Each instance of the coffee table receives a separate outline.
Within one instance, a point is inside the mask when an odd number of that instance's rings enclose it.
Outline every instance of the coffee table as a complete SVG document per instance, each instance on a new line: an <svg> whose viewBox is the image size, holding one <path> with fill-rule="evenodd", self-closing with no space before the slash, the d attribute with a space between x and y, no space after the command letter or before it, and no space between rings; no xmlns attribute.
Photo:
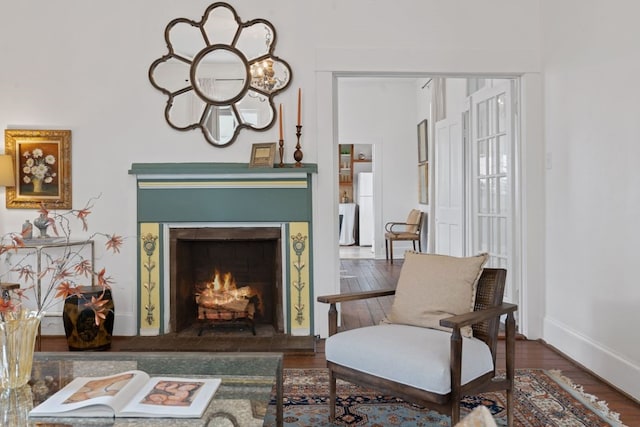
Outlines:
<svg viewBox="0 0 640 427"><path fill-rule="evenodd" d="M132 369L142 370L153 376L163 375L196 377L205 376L221 378L222 383L201 419L138 418L94 419L80 418L35 418L29 420L30 426L43 425L85 426L96 425L123 426L170 426L175 427L190 426L262 426L269 403L272 391L276 391L276 421L278 426L282 426L283 358L282 353L228 353L182 352L35 352L31 383L31 393L34 403L38 403L75 377L82 376L104 376Z"/></svg>

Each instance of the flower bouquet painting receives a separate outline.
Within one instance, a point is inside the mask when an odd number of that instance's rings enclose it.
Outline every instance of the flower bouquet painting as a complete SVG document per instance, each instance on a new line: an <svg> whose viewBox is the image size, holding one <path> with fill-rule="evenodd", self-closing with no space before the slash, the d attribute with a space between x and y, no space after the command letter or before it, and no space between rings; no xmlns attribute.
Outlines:
<svg viewBox="0 0 640 427"><path fill-rule="evenodd" d="M43 202L49 207L55 206L56 209L72 209L71 178L71 130L64 130L5 129L5 153L13 158L13 167L15 175L15 186L7 187L6 192L6 208L25 209L38 209Z"/></svg>
<svg viewBox="0 0 640 427"><path fill-rule="evenodd" d="M31 150L27 149L22 153L23 161L21 165L22 177L22 182L28 185L32 185L32 193L42 193L44 189L43 184L54 184L57 179L57 170L56 166L57 158L57 144L45 143L40 146L35 145ZM55 189L55 185L50 186Z"/></svg>
<svg viewBox="0 0 640 427"><path fill-rule="evenodd" d="M31 360L39 322L47 311L56 307L59 302L65 302L63 317L68 340L67 316L75 317L76 322L80 316L85 327L88 322L90 331L72 332L85 338L96 338L106 322L113 322L113 303L110 290L113 280L108 274L105 267L99 268L94 265L94 245L99 241L104 241L105 252L118 254L124 238L115 234L93 232L79 240L71 240L72 225L78 224L85 233L89 231L88 219L93 209L93 203L98 199L92 199L81 209L72 209L64 212L49 210L43 203L39 210L40 217L45 219L52 233L62 238L51 245L30 246L21 232L9 232L0 237L0 260L2 266L0 272L0 282L4 282L0 302L0 356L2 360L1 387L15 387L15 384L28 381L31 367L26 374L22 365L26 363L22 354L30 351ZM25 320L36 325L33 334L26 334ZM74 302L71 312L67 314L67 306L70 299ZM20 370L23 376L18 380L5 378L17 376Z"/></svg>

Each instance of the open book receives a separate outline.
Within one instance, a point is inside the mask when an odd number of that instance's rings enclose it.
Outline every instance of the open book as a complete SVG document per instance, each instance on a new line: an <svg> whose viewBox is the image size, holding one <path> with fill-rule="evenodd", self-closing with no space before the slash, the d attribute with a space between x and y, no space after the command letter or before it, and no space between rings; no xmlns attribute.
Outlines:
<svg viewBox="0 0 640 427"><path fill-rule="evenodd" d="M151 377L143 371L133 370L105 377L82 377L76 378L45 401L30 411L29 416L40 417L156 417L179 418L197 418L201 417L222 380L211 378L197 378Z"/></svg>

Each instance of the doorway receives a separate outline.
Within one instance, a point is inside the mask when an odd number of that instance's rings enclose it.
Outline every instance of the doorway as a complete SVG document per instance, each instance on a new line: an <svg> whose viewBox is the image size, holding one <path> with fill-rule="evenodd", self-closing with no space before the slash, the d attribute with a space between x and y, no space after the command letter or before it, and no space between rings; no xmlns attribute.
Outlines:
<svg viewBox="0 0 640 427"><path fill-rule="evenodd" d="M428 101L420 101L427 77L413 77L359 78L350 76L337 79L338 147L345 141L363 140L373 133L381 134L378 152L383 159L376 173L385 180L377 199L384 202L377 228L382 232L385 222L403 220L410 209L417 207L428 213L429 251L457 256L469 255L481 251L491 252L491 266L504 266L510 270L507 299L518 303L519 287L519 266L511 262L519 258L515 214L515 191L517 164L514 156L516 140L515 123L516 111L506 108L505 100L513 96L501 89L495 94L484 95L487 90L499 90L498 85L505 83L510 87L517 81L509 78L496 79L445 77L446 89L443 93L444 103L432 92ZM416 125L425 119L430 119L433 132L429 137L429 158L433 159L428 178L433 194L421 205L418 194L418 151ZM500 117L514 123L509 129L498 128L490 135L479 134L478 122L485 121L488 125L500 119L495 126L502 126L505 122ZM487 202L493 209L499 206L500 211L487 220L483 210ZM502 169L489 172L478 168L481 159L490 167L496 166ZM340 258L361 256L359 253L347 255L347 250L340 246ZM373 246L374 250L384 240L380 231ZM451 184L446 191L438 182L444 180ZM476 150L481 149L487 144L488 154ZM441 111L441 115L435 116L435 104ZM442 145L442 139L446 134L447 143ZM435 120L443 115L446 121ZM452 168L452 163L463 161Z"/></svg>
<svg viewBox="0 0 640 427"><path fill-rule="evenodd" d="M375 259L375 230L376 182L374 170L375 150L375 144L368 142L356 142L352 143L339 144L338 148L339 170L339 189L340 201L339 205L340 247L340 259Z"/></svg>

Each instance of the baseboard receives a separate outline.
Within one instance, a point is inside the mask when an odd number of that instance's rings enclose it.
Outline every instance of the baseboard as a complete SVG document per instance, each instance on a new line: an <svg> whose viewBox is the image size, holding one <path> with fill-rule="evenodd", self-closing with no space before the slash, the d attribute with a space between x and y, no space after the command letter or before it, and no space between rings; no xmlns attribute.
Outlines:
<svg viewBox="0 0 640 427"><path fill-rule="evenodd" d="M547 344L591 373L635 401L640 401L640 367L627 360L599 343L595 342L571 329L566 325L553 319L545 318L543 339ZM634 339L630 335L628 339Z"/></svg>

